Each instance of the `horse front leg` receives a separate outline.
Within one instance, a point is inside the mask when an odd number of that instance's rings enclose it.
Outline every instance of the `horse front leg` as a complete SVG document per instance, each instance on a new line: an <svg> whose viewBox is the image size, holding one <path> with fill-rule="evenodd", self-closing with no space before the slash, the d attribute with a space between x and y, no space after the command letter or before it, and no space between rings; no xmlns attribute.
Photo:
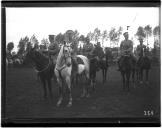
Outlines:
<svg viewBox="0 0 162 128"><path fill-rule="evenodd" d="M88 80L85 73L83 73L82 78L84 78L86 82L84 82L82 83L83 87L82 89L82 93L80 97L82 98L85 97L86 93L86 84L90 84L91 86L92 82L91 84L92 81L91 76Z"/></svg>
<svg viewBox="0 0 162 128"><path fill-rule="evenodd" d="M143 69L140 69L140 84L143 84Z"/></svg>
<svg viewBox="0 0 162 128"><path fill-rule="evenodd" d="M41 79L43 86L44 98L45 100L47 97L47 93L46 82L44 78L42 76Z"/></svg>
<svg viewBox="0 0 162 128"><path fill-rule="evenodd" d="M136 71L136 79L138 83L140 79L140 73L138 69Z"/></svg>
<svg viewBox="0 0 162 128"><path fill-rule="evenodd" d="M146 84L149 84L148 78L149 74L149 69L146 69Z"/></svg>
<svg viewBox="0 0 162 128"><path fill-rule="evenodd" d="M122 75L123 85L123 90L125 90L125 73L122 72L121 75Z"/></svg>
<svg viewBox="0 0 162 128"><path fill-rule="evenodd" d="M132 72L132 78L133 86L135 89L135 69L133 69Z"/></svg>
<svg viewBox="0 0 162 128"><path fill-rule="evenodd" d="M105 74L104 69L102 69L103 79L103 83L104 85Z"/></svg>
<svg viewBox="0 0 162 128"><path fill-rule="evenodd" d="M57 79L59 87L59 99L57 103L57 107L59 107L61 105L63 98L63 83L58 77Z"/></svg>
<svg viewBox="0 0 162 128"><path fill-rule="evenodd" d="M95 87L96 77L96 72L94 72L94 75L93 73L91 81L91 85L90 88L91 86L93 93L95 91ZM88 91L87 97L89 97L90 96Z"/></svg>
<svg viewBox="0 0 162 128"><path fill-rule="evenodd" d="M71 85L71 80L69 76L66 77L66 82L68 87L69 95L69 101L67 107L71 107L72 105L72 98Z"/></svg>
<svg viewBox="0 0 162 128"><path fill-rule="evenodd" d="M126 73L126 80L127 78L126 82L127 90L128 92L130 90L129 86L130 82L130 78L131 72L127 72L129 73Z"/></svg>
<svg viewBox="0 0 162 128"><path fill-rule="evenodd" d="M105 72L105 83L107 79L106 80L107 76L107 71L108 69L106 67Z"/></svg>
<svg viewBox="0 0 162 128"><path fill-rule="evenodd" d="M50 78L47 80L49 93L50 95L51 100L53 96L52 93L52 88L51 83L51 79Z"/></svg>

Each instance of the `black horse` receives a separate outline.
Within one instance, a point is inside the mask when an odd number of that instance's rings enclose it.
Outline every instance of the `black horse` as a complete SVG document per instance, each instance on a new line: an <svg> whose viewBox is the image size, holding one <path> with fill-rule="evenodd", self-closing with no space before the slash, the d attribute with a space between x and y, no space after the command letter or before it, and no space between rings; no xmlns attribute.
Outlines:
<svg viewBox="0 0 162 128"><path fill-rule="evenodd" d="M108 60L109 54L110 53L106 52L103 57L104 58L99 59L99 66L102 71L103 77L103 85L106 81L108 68L109 64L108 66Z"/></svg>
<svg viewBox="0 0 162 128"><path fill-rule="evenodd" d="M123 59L121 63L121 67L120 70L122 76L123 84L123 90L127 89L125 90L129 91L130 90L130 86L129 88L130 84L130 78L132 74L133 85L134 84L135 86L135 67L136 61L134 61L130 55L125 55L124 54Z"/></svg>
<svg viewBox="0 0 162 128"><path fill-rule="evenodd" d="M89 59L89 64L90 70L89 68L90 72L89 71L90 75L90 83L93 90L95 89L96 75L96 74L99 69L98 65L98 61L96 57L93 57Z"/></svg>
<svg viewBox="0 0 162 128"><path fill-rule="evenodd" d="M26 54L26 57L24 57L28 60L31 60L31 63L33 63L35 68L35 70L38 74L43 85L44 94L44 98L47 98L47 89L49 90L49 94L52 99L52 91L51 80L54 76L54 65L52 61L47 57L40 52L35 49L36 48L32 48L28 50Z"/></svg>
<svg viewBox="0 0 162 128"><path fill-rule="evenodd" d="M148 81L149 71L151 67L151 63L150 59L146 56L143 56L139 58L137 62L137 80L139 80L142 85L143 81L143 72L145 69L146 78L146 82L148 85Z"/></svg>

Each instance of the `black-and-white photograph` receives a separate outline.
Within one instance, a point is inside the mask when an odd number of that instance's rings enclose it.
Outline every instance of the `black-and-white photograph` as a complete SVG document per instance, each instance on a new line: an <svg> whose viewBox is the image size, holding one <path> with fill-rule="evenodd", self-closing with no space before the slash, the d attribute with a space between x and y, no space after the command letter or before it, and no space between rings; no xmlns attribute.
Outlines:
<svg viewBox="0 0 162 128"><path fill-rule="evenodd" d="M6 19L6 56L5 60L6 65L5 100L5 118L10 119L63 118L143 118L149 121L152 119L160 119L160 15L160 7L47 7L5 7ZM115 123L122 123L120 120Z"/></svg>

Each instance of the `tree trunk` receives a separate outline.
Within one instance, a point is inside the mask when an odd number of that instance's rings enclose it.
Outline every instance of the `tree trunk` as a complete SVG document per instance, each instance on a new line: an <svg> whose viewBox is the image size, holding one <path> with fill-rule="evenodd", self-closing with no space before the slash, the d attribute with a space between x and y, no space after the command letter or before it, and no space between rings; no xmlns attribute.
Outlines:
<svg viewBox="0 0 162 128"><path fill-rule="evenodd" d="M147 36L147 49L148 47L148 34Z"/></svg>
<svg viewBox="0 0 162 128"><path fill-rule="evenodd" d="M102 48L104 46L103 43L104 39L102 39Z"/></svg>

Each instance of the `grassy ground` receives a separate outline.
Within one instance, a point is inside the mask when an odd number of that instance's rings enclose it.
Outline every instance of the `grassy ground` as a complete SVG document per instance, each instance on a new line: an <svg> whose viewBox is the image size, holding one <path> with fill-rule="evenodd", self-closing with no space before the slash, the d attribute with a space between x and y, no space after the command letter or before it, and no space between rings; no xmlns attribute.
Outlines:
<svg viewBox="0 0 162 128"><path fill-rule="evenodd" d="M58 87L54 82L52 91L54 95L52 100L43 100L43 92L41 83L36 81L36 74L33 69L27 68L14 68L7 71L6 84L6 116L9 118L44 118L67 117L138 117L159 117L160 113L160 71L159 67L155 66L150 70L149 80L150 84L148 85L142 84L144 85L136 85L136 87L131 86L130 89L131 89L130 93L123 92L122 87L122 83L120 73L116 71L116 67L110 67L108 73L107 80L106 84L102 85L102 76L99 71L97 75L97 80L96 91L92 94L90 98L80 98L81 90L81 84L73 88L73 105L71 108L67 108L66 105L68 101L66 96L63 103L60 107L56 107L56 103L58 99ZM153 111L153 115L149 116L145 115L145 111Z"/></svg>

